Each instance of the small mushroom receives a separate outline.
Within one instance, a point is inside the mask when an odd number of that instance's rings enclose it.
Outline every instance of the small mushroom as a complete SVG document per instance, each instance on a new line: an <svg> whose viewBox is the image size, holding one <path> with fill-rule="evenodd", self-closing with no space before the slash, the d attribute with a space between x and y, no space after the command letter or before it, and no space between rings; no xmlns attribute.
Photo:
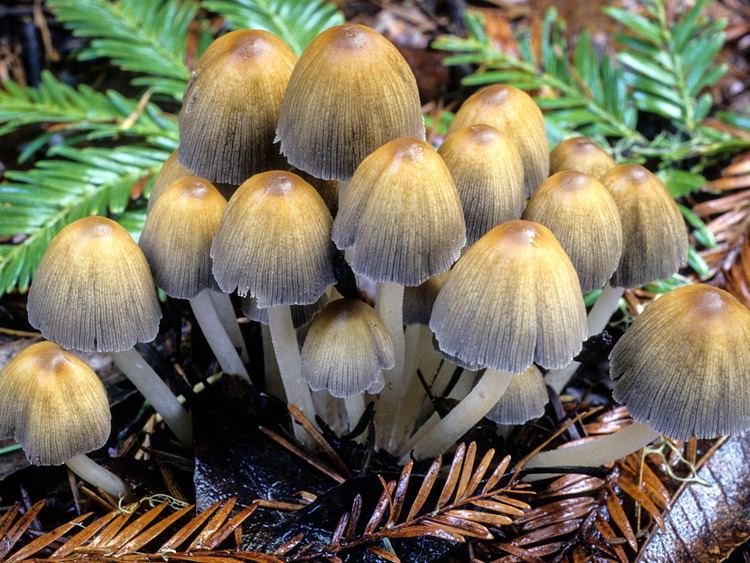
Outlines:
<svg viewBox="0 0 750 563"><path fill-rule="evenodd" d="M505 392L492 409L487 413L487 418L497 423L506 425L523 424L529 421L540 417L544 414L546 405L549 401L547 390L543 377L538 368L532 364L525 372L512 378Z"/></svg>
<svg viewBox="0 0 750 563"><path fill-rule="evenodd" d="M162 193L175 181L186 176L192 176L193 174L190 170L183 166L178 161L178 150L174 150L163 164L154 181L149 197L146 211L150 212L153 206Z"/></svg>
<svg viewBox="0 0 750 563"><path fill-rule="evenodd" d="M600 180L607 172L617 165L610 155L592 141L584 137L572 137L560 143L550 154L550 175L565 170L569 170L586 174L594 177Z"/></svg>

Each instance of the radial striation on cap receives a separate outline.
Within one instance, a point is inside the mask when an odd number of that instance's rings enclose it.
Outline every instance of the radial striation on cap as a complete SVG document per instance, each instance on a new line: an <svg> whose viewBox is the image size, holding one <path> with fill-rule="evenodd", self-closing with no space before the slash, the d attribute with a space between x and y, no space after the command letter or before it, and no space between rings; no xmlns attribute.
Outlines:
<svg viewBox="0 0 750 563"><path fill-rule="evenodd" d="M76 221L68 225L51 241L38 268L29 292L27 308L30 324L39 330L44 337L55 342L66 349L107 352L130 350L136 343L152 341L157 335L161 313L151 273L145 256L126 230L116 222L103 217L91 216Z"/></svg>
<svg viewBox="0 0 750 563"><path fill-rule="evenodd" d="M494 127L510 138L520 154L524 169L525 197L530 196L541 182L545 180L549 173L549 149L542 112L531 97L524 92L514 87L500 84L495 84L481 89L466 100L461 106L449 128L449 134L469 125L486 124Z"/></svg>
<svg viewBox="0 0 750 563"><path fill-rule="evenodd" d="M448 277L449 272L447 271L430 278L418 286L405 288L403 303L403 319L405 325L419 324L424 325L428 325L434 303L440 290Z"/></svg>
<svg viewBox="0 0 750 563"><path fill-rule="evenodd" d="M409 136L424 139L424 125L416 80L409 66L393 44L373 29L357 24L346 24L325 30L304 50L293 72L283 99L277 132L282 152L292 165L322 179L348 180L362 160L380 146L396 138Z"/></svg>
<svg viewBox="0 0 750 563"><path fill-rule="evenodd" d="M562 142L550 153L550 175L565 170L570 170L590 175L600 179L610 170L617 165L609 154L592 141L584 137L573 137Z"/></svg>
<svg viewBox="0 0 750 563"><path fill-rule="evenodd" d="M222 290L229 293L237 289L240 296L250 295L256 299L258 307L265 308L279 305L310 304L318 300L328 286L336 281L332 268L333 250L330 238L332 218L323 200L312 186L293 173L281 171L272 171L253 176L239 187L230 200L211 249L214 276Z"/></svg>
<svg viewBox="0 0 750 563"><path fill-rule="evenodd" d="M593 176L567 170L554 174L543 183L529 200L523 215L524 219L541 223L550 229L570 258L578 274L582 291L588 291L601 288L608 281L619 264L623 244L622 227L617 205L607 189Z"/></svg>
<svg viewBox="0 0 750 563"><path fill-rule="evenodd" d="M325 389L334 397L350 397L365 392L380 378L381 372L394 367L394 354L392 341L381 319L371 307L357 299L339 299L329 303L313 320L302 348L302 375L314 391Z"/></svg>
<svg viewBox="0 0 750 563"><path fill-rule="evenodd" d="M695 284L678 288L649 303L612 350L610 357L615 399L626 406L633 418L674 439L686 440L692 436L707 438L741 432L750 426L750 349L750 311L728 292L708 285Z"/></svg>
<svg viewBox="0 0 750 563"><path fill-rule="evenodd" d="M51 342L41 342L27 347L13 358L0 373L0 388L3 392L1 402L11 397L15 405L16 420L13 428L15 437L25 451L30 462L39 465L58 465L76 456L98 449L106 443L110 432L110 411L106 392L99 378L85 362Z"/></svg>
<svg viewBox="0 0 750 563"><path fill-rule="evenodd" d="M147 211L149 212L162 193L175 181L186 176L192 176L193 174L189 169L181 165L178 161L178 150L174 150L163 164L155 179L149 198L147 206Z"/></svg>
<svg viewBox="0 0 750 563"><path fill-rule="evenodd" d="M328 295L323 294L317 301L311 304L299 305L291 305L290 311L294 328L299 329L309 324L314 318L325 306L329 301ZM266 308L259 308L255 299L250 296L242 300L242 309L244 314L250 319L264 325L269 325L268 313Z"/></svg>
<svg viewBox="0 0 750 563"><path fill-rule="evenodd" d="M461 199L467 231L467 244L471 245L494 226L506 221L520 218L524 205L524 174L521 156L508 135L503 135L496 129L488 125L471 125L454 131L445 140L438 151L450 171Z"/></svg>
<svg viewBox="0 0 750 563"><path fill-rule="evenodd" d="M216 287L212 273L210 254L212 241L222 219L227 203L225 199L211 183L204 179L191 176L186 176L172 183L149 212L139 243L151 267L156 284L173 298L190 299L203 290Z"/></svg>
<svg viewBox="0 0 750 563"><path fill-rule="evenodd" d="M465 252L451 271L434 304L430 325L443 352L471 369L489 368L516 373L524 372L533 362L547 368L565 367L580 350L587 333L586 312L577 275L570 260L551 232L541 224L519 220L504 223L491 230Z"/></svg>
<svg viewBox="0 0 750 563"><path fill-rule="evenodd" d="M426 142L411 138L395 139L379 148L362 162L345 191L342 204L333 226L333 239L339 249L354 246L352 270L376 282L394 283L406 286L419 285L431 277L449 269L458 257L466 239L464 219L460 199L448 169L439 154Z"/></svg>
<svg viewBox="0 0 750 563"><path fill-rule="evenodd" d="M623 230L623 250L619 265L612 278L612 285L619 287L638 287L649 282L670 277L686 262L689 245L687 231L681 214L675 202L661 181L647 169L637 164L624 164L616 167L605 175L602 182L612 194L620 214Z"/></svg>
<svg viewBox="0 0 750 563"><path fill-rule="evenodd" d="M537 367L532 365L525 372L513 376L504 394L488 414L487 418L499 424L522 424L542 416L549 399L544 379ZM490 371L485 377L493 375Z"/></svg>
<svg viewBox="0 0 750 563"><path fill-rule="evenodd" d="M271 33L259 30L239 30L225 34L212 43L198 62L185 93L183 105L179 115L180 142L178 162L191 170L194 174L216 182L238 185L255 173L281 167L284 162L275 143L275 130L279 115L282 97L296 61L296 56L284 42Z"/></svg>

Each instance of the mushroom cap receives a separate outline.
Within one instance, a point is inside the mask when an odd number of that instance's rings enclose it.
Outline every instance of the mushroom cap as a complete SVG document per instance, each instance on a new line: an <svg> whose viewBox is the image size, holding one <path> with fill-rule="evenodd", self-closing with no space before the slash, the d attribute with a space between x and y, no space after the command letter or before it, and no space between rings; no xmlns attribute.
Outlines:
<svg viewBox="0 0 750 563"><path fill-rule="evenodd" d="M559 143L550 155L550 175L565 170L570 170L590 175L600 179L610 170L617 165L611 156L592 141L584 137L573 137Z"/></svg>
<svg viewBox="0 0 750 563"><path fill-rule="evenodd" d="M27 307L30 324L39 330L45 338L53 341L66 349L107 352L130 350L136 343L153 341L158 332L161 312L148 262L139 247L123 227L110 219L98 216L90 216L78 220L64 227L50 243L38 268L29 292Z"/></svg>
<svg viewBox="0 0 750 563"><path fill-rule="evenodd" d="M482 88L471 96L463 103L449 127L449 134L467 125L486 124L492 126L511 139L522 159L524 170L525 197L530 196L541 182L547 178L549 171L549 150L543 115L539 107L529 95L514 87L501 84L496 84Z"/></svg>
<svg viewBox="0 0 750 563"><path fill-rule="evenodd" d="M467 244L471 245L494 226L506 221L520 218L525 204L523 163L519 153L509 136L503 134L492 126L479 124L467 126L456 130L447 137L438 151L451 173L461 200L467 231Z"/></svg>
<svg viewBox="0 0 750 563"><path fill-rule="evenodd" d="M187 176L173 182L164 192L148 214L139 243L151 267L156 284L172 297L190 299L205 289L216 287L212 274L210 252L212 241L222 219L227 203L216 187L207 180L193 176Z"/></svg>
<svg viewBox="0 0 750 563"><path fill-rule="evenodd" d="M411 138L400 138L387 143L368 156L357 169L345 191L339 212L334 222L332 238L339 249L354 246L352 270L376 282L396 283L407 286L419 285L431 277L449 269L458 257L465 242L465 225L459 196L447 167L436 151L426 142Z"/></svg>
<svg viewBox="0 0 750 563"><path fill-rule="evenodd" d="M542 375L536 366L532 365L523 373L513 376L505 392L488 414L487 418L499 424L523 424L531 420L541 417L545 411L545 407L549 400L546 385ZM489 373L484 377L493 375Z"/></svg>
<svg viewBox="0 0 750 563"><path fill-rule="evenodd" d="M313 304L295 305L290 306L290 312L294 328L297 329L307 326L329 301L328 295L324 294ZM250 319L265 325L269 325L268 313L267 309L258 307L255 299L250 296L242 300L242 309L244 314Z"/></svg>
<svg viewBox="0 0 750 563"><path fill-rule="evenodd" d="M294 169L292 172L298 175L316 189L320 195L334 218L338 212L340 183L336 180L322 180L311 175L303 171Z"/></svg>
<svg viewBox="0 0 750 563"><path fill-rule="evenodd" d="M256 298L258 307L265 308L278 305L311 304L318 300L328 286L336 281L333 271L333 250L330 238L332 218L323 200L312 186L293 173L281 171L272 171L255 175L242 184L231 198L211 248L214 276L220 288L228 294L237 289L239 296L251 295Z"/></svg>
<svg viewBox="0 0 750 563"><path fill-rule="evenodd" d="M174 150L164 162L155 179L149 198L146 211L150 212L153 206L162 193L175 181L186 176L192 176L193 174L190 170L178 162L178 150Z"/></svg>
<svg viewBox="0 0 750 563"><path fill-rule="evenodd" d="M14 357L0 373L0 404L2 412L12 410L5 403L10 399L15 420L11 428L17 441L21 444L30 462L37 465L58 465L76 456L98 449L106 443L110 432L110 413L107 395L103 385L96 374L85 362L51 342L40 342L29 346Z"/></svg>
<svg viewBox="0 0 750 563"><path fill-rule="evenodd" d="M610 353L611 375L614 382L614 398L626 406L633 418L674 439L685 440L692 436L699 438L711 438L718 435L736 434L750 427L750 348L750 311L728 292L705 284L695 284L674 289L648 304Z"/></svg>
<svg viewBox="0 0 750 563"><path fill-rule="evenodd" d="M570 260L551 232L543 225L528 221L518 220L504 223L492 229L463 254L451 271L434 304L430 325L443 352L470 369L489 368L516 373L524 372L533 362L550 369L565 367L581 349L587 334L586 312L577 275Z"/></svg>
<svg viewBox="0 0 750 563"><path fill-rule="evenodd" d="M578 274L582 291L588 291L601 288L612 275L619 263L623 247L622 227L617 205L607 189L595 177L567 170L554 174L540 185L529 201L523 215L524 219L541 223L550 229L570 258Z"/></svg>
<svg viewBox="0 0 750 563"><path fill-rule="evenodd" d="M391 369L394 365L394 351L390 336L378 314L368 305L356 299L339 299L331 302L316 316L311 325L302 348L302 375L313 391L325 389L334 397L351 397L366 391L379 380L383 370Z"/></svg>
<svg viewBox="0 0 750 563"><path fill-rule="evenodd" d="M282 166L284 161L274 143L282 97L296 61L296 55L282 40L270 33L260 30L238 30L223 35L212 43L198 62L186 89L183 106L179 114L180 144L178 161L197 175L212 181L238 185L253 174Z"/></svg>
<svg viewBox="0 0 750 563"><path fill-rule="evenodd" d="M623 164L612 169L601 180L612 195L620 213L623 231L623 250L619 265L612 278L612 285L620 287L637 287L649 282L669 277L686 261L688 250L688 234L681 214L675 202L661 181L644 167L636 164Z"/></svg>
<svg viewBox="0 0 750 563"><path fill-rule="evenodd" d="M403 303L403 319L405 325L419 324L424 325L428 325L434 302L440 290L448 277L449 272L447 271L430 278L418 286L405 288Z"/></svg>
<svg viewBox="0 0 750 563"><path fill-rule="evenodd" d="M409 66L393 44L375 30L359 24L344 24L329 29L318 35L304 51L295 67L283 98L277 132L282 152L293 166L322 179L348 180L362 160L377 148L395 138L410 136L425 139L424 125L416 80Z"/></svg>

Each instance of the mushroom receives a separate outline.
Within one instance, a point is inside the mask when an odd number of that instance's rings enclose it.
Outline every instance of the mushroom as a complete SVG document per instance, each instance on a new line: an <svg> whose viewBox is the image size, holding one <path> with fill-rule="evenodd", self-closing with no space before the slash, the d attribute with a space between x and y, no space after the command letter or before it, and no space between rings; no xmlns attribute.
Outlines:
<svg viewBox="0 0 750 563"><path fill-rule="evenodd" d="M524 173L523 162L510 136L502 134L496 129L488 125L472 125L456 130L447 137L438 151L450 171L461 199L467 231L467 245L471 245L494 226L506 221L520 218L524 207Z"/></svg>
<svg viewBox="0 0 750 563"><path fill-rule="evenodd" d="M407 383L404 379L404 336L402 315L404 286L417 286L433 276L448 270L458 257L465 242L465 227L460 199L448 169L439 154L426 142L411 138L400 138L383 145L366 158L357 169L344 194L333 228L333 240L339 249L351 248L351 265L354 272L377 283L376 307L394 340L395 366L386 376L386 385L381 395L375 421L378 446L385 447L394 420L399 397Z"/></svg>
<svg viewBox="0 0 750 563"><path fill-rule="evenodd" d="M297 405L310 420L314 420L314 410L309 389L301 375L300 352L289 306L315 303L335 280L332 267L333 253L330 237L332 218L322 199L312 186L293 173L281 171L271 171L253 176L240 186L230 200L211 249L214 277L224 292L236 291L243 297L249 294L255 298L259 307L267 309L272 340L288 402ZM299 439L307 441L306 435L295 427Z"/></svg>
<svg viewBox="0 0 750 563"><path fill-rule="evenodd" d="M584 137L572 137L560 143L550 154L550 175L565 170L571 170L592 176L600 180L610 170L617 165L610 155L592 141Z"/></svg>
<svg viewBox="0 0 750 563"><path fill-rule="evenodd" d="M30 463L37 465L66 465L81 478L117 498L128 494L131 490L121 479L85 455L104 446L109 436L111 427L111 419L106 391L95 372L82 360L51 342L39 342L29 346L16 355L0 372L0 434L12 434L24 450Z"/></svg>
<svg viewBox="0 0 750 563"><path fill-rule="evenodd" d="M183 177L192 175L192 172L178 162L178 150L174 150L165 161L159 171L154 181L149 197L146 211L150 212L153 206L161 194L175 181Z"/></svg>
<svg viewBox="0 0 750 563"><path fill-rule="evenodd" d="M750 405L747 400L750 390L750 311L728 292L705 284L693 284L674 289L648 304L611 351L610 358L615 400L626 406L636 423L608 436L577 445L538 454L527 464L527 468L554 467L567 465L596 466L612 462L640 449L662 434L678 440L686 440L691 437L712 438L718 435L737 434L750 427Z"/></svg>
<svg viewBox="0 0 750 563"><path fill-rule="evenodd" d="M549 397L543 376L534 364L524 372L512 378L505 392L487 414L487 418L497 423L506 425L523 424L529 421L540 417L544 414L546 405L549 401Z"/></svg>
<svg viewBox="0 0 750 563"><path fill-rule="evenodd" d="M551 232L541 224L518 220L504 223L492 229L465 252L451 271L435 302L430 323L441 350L460 364L473 370L487 368L485 373L469 395L416 444L412 455L418 458L432 457L443 452L483 417L500 399L515 374L525 372L534 362L546 368L564 367L580 351L586 332L586 314L577 275L570 260Z"/></svg>
<svg viewBox="0 0 750 563"><path fill-rule="evenodd" d="M485 124L493 127L509 137L518 150L523 164L524 174L525 197L529 197L541 182L547 178L549 171L549 149L542 112L530 96L517 88L508 85L494 84L483 88L468 98L461 106L449 128L449 134L469 125Z"/></svg>
<svg viewBox="0 0 750 563"><path fill-rule="evenodd" d="M216 286L211 269L210 247L228 202L209 181L193 176L186 176L172 183L164 192L148 214L139 243L150 265L157 286L161 288L171 297L188 300L198 322L224 373L239 375L250 381L244 365L220 319L210 294Z"/></svg>
<svg viewBox="0 0 750 563"><path fill-rule="evenodd" d="M233 31L218 38L210 45L198 62L186 90L179 118L180 141L178 162L197 175L216 182L238 185L255 173L283 166L284 162L274 141L276 124L278 120L282 97L296 61L295 53L280 39L269 32L254 29Z"/></svg>
<svg viewBox="0 0 750 563"><path fill-rule="evenodd" d="M346 24L330 28L316 37L304 51L295 67L284 95L277 131L281 151L292 165L321 179L349 180L362 160L382 145L396 138L409 136L425 139L425 131L416 80L409 66L395 47L383 36L371 28L358 24Z"/></svg>
<svg viewBox="0 0 750 563"><path fill-rule="evenodd" d="M30 324L39 330L46 339L51 340L66 349L109 352L116 364L158 412L179 439L188 446L192 441L192 424L189 416L174 394L134 348L135 343L153 341L158 332L161 311L146 258L126 230L116 222L103 217L92 216L77 220L63 228L49 244L38 268L29 292L27 307Z"/></svg>

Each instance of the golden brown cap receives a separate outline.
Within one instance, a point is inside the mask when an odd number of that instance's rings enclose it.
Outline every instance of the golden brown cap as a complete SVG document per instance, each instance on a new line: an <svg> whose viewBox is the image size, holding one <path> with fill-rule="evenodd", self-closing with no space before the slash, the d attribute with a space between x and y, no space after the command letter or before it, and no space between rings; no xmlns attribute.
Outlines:
<svg viewBox="0 0 750 563"><path fill-rule="evenodd" d="M394 367L394 352L390 336L377 313L365 303L354 299L339 299L329 303L313 320L302 348L302 375L314 391L325 389L334 397L351 397L367 390L381 377L381 372Z"/></svg>
<svg viewBox="0 0 750 563"><path fill-rule="evenodd" d="M624 164L616 167L605 175L602 182L612 194L620 214L623 230L623 251L619 265L612 278L612 285L619 287L637 287L649 282L669 277L686 261L688 250L688 235L682 216L675 202L661 181L644 167L636 164Z"/></svg>
<svg viewBox="0 0 750 563"><path fill-rule="evenodd" d="M333 257L330 237L332 218L321 197L312 186L293 173L281 171L273 171L255 175L241 185L230 200L211 249L214 276L222 290L229 293L237 289L240 296L250 295L256 298L258 306L264 308L285 304L310 304L318 300L328 285L335 282L332 266Z"/></svg>
<svg viewBox="0 0 750 563"><path fill-rule="evenodd" d="M505 392L488 414L487 418L499 424L523 424L529 421L540 417L544 414L546 405L549 399L544 379L537 367L532 365L524 372L513 377ZM484 377L492 376L492 372L488 372Z"/></svg>
<svg viewBox="0 0 750 563"><path fill-rule="evenodd" d="M610 170L616 166L615 162L610 155L593 142L585 137L573 137L562 142L550 153L550 174L566 170L570 170L590 175L600 179Z"/></svg>
<svg viewBox="0 0 750 563"><path fill-rule="evenodd" d="M96 374L85 362L51 342L40 342L27 347L13 358L0 373L0 405L6 410L5 400L12 399L15 420L12 426L16 440L22 445L30 462L37 465L58 465L76 456L98 449L105 444L110 432L110 415L108 399L104 387Z"/></svg>
<svg viewBox="0 0 750 563"><path fill-rule="evenodd" d="M204 289L215 288L211 267L210 250L212 241L222 219L227 202L215 187L207 180L193 176L186 176L172 183L148 214L139 243L151 267L156 284L172 297L190 299Z"/></svg>
<svg viewBox="0 0 750 563"><path fill-rule="evenodd" d="M454 131L446 138L439 151L450 171L461 199L467 231L467 244L471 245L493 227L505 221L520 218L524 205L524 179L523 164L518 151L509 136L501 134L497 129L488 125L471 125Z"/></svg>
<svg viewBox="0 0 750 563"><path fill-rule="evenodd" d="M333 239L339 249L354 246L352 269L376 282L389 282L409 286L419 285L430 277L447 270L454 263L465 243L465 228L460 199L448 169L439 154L426 142L411 138L395 139L380 147L362 162L346 189L339 212L334 222Z"/></svg>
<svg viewBox="0 0 750 563"><path fill-rule="evenodd" d="M489 368L517 373L524 372L533 362L550 369L565 367L580 350L587 334L586 312L577 275L568 257L551 232L541 224L519 220L504 223L492 229L463 254L451 271L434 304L430 325L443 352L471 369Z"/></svg>
<svg viewBox="0 0 750 563"><path fill-rule="evenodd" d="M149 198L146 210L150 211L158 198L173 182L185 176L189 176L193 175L191 171L178 162L178 150L174 150L163 164L155 179Z"/></svg>
<svg viewBox="0 0 750 563"><path fill-rule="evenodd" d="M750 311L728 292L705 284L694 284L675 289L648 304L612 350L610 358L615 400L625 405L633 418L674 439L685 440L692 436L699 438L712 438L718 435L736 434L750 427Z"/></svg>
<svg viewBox="0 0 750 563"><path fill-rule="evenodd" d="M403 319L405 325L417 324L428 325L434 302L440 290L448 277L449 272L447 271L430 278L418 286L405 288L403 303Z"/></svg>
<svg viewBox="0 0 750 563"><path fill-rule="evenodd" d="M179 161L196 175L207 178L211 181L238 185L253 174L282 166L283 160L274 142L281 101L297 57L284 42L271 33L259 30L237 30L224 35L212 43L198 62L185 93L183 105L179 115L180 140Z"/></svg>
<svg viewBox="0 0 750 563"><path fill-rule="evenodd" d="M549 171L549 150L542 112L531 97L524 92L511 86L496 84L481 89L466 100L457 113L449 128L449 134L467 125L484 124L492 126L511 139L522 159L524 170L525 197L530 196L541 182L547 178Z"/></svg>
<svg viewBox="0 0 750 563"><path fill-rule="evenodd" d="M290 312L294 328L299 329L309 324L313 319L325 306L329 301L328 295L324 294L314 303L302 305L294 305L290 306ZM242 300L242 309L244 314L250 319L265 325L269 324L267 309L258 307L255 299L250 296Z"/></svg>
<svg viewBox="0 0 750 563"><path fill-rule="evenodd" d="M550 229L570 258L578 274L582 290L587 291L601 288L610 278L617 267L622 253L622 227L617 206L609 192L597 179L592 176L568 170L554 174L541 185L529 201L523 215L524 219L541 223Z"/></svg>
<svg viewBox="0 0 750 563"><path fill-rule="evenodd" d="M63 228L49 245L38 268L30 289L27 306L29 321L46 338L55 342L64 348L85 351L127 351L139 342L149 342L157 336L161 311L146 258L126 230L116 222L103 217L92 216L77 220Z"/></svg>
<svg viewBox="0 0 750 563"><path fill-rule="evenodd" d="M404 58L388 40L371 28L357 24L344 24L329 29L318 35L304 51L295 67L284 96L277 130L282 152L292 165L322 179L348 180L363 159L380 146L395 138L409 136L424 139L424 126L416 80Z"/></svg>
<svg viewBox="0 0 750 563"><path fill-rule="evenodd" d="M338 214L339 196L339 182L335 180L322 180L311 175L303 171L295 169L291 171L298 175L316 189L320 195L334 218Z"/></svg>

